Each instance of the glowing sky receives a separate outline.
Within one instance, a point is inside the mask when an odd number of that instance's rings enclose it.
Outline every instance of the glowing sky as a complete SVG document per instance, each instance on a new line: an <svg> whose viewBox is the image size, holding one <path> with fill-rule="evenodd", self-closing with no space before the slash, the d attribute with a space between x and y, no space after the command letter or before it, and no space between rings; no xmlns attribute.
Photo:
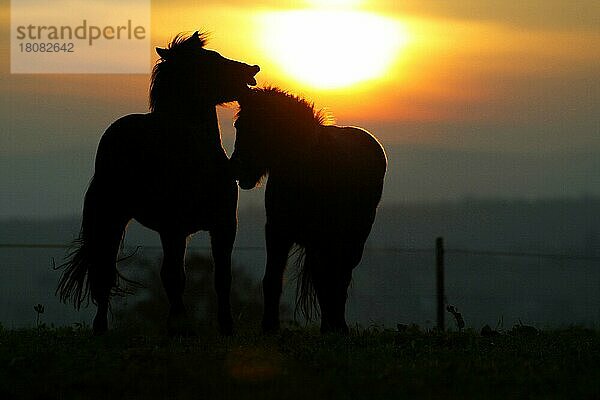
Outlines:
<svg viewBox="0 0 600 400"><path fill-rule="evenodd" d="M351 0L173 1L159 0L152 2L152 45L163 46L176 32L203 29L212 33L209 46L226 56L262 66L258 84L274 84L309 97L317 106L330 108L340 124L363 125L389 143L412 143L495 151L600 150L600 6L596 0L511 2L486 0L451 2L427 0ZM147 110L148 75L9 75L9 1L2 0L0 18L1 29L0 106L0 153L32 153L96 142L101 131L119 115ZM223 122L227 125L232 111L225 110ZM223 133L232 134L228 124Z"/></svg>

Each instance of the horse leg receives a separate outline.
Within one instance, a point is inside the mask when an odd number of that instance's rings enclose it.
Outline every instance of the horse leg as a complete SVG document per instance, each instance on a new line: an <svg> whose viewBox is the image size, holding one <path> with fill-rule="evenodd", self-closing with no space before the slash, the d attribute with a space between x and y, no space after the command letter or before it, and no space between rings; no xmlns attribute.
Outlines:
<svg viewBox="0 0 600 400"><path fill-rule="evenodd" d="M345 308L347 296L347 291L351 278L351 270L350 273L341 275L331 276L329 272L320 276L315 282L315 289L319 303L321 314L321 325L320 330L322 334L331 333L348 334L349 330L345 320Z"/></svg>
<svg viewBox="0 0 600 400"><path fill-rule="evenodd" d="M357 243L353 246L346 244L339 251L336 258L331 266L335 272L335 276L332 276L331 287L332 292L331 317L332 327L334 331L343 334L348 334L349 330L346 321L345 316L347 297L347 293L352 277L352 271L359 263L362 258L364 243Z"/></svg>
<svg viewBox="0 0 600 400"><path fill-rule="evenodd" d="M321 333L331 333L348 334L349 330L345 318L347 295L347 291L351 281L353 268L357 266L362 257L364 243L357 246L351 246L345 245L338 248L323 249L320 253L317 260L319 264L314 270L314 285L321 311Z"/></svg>
<svg viewBox="0 0 600 400"><path fill-rule="evenodd" d="M266 235L267 259L263 282L264 310L262 324L262 328L265 333L278 331L280 327L279 312L280 301L282 292L283 276L289 253L293 243L278 231L270 224L267 223L265 231Z"/></svg>
<svg viewBox="0 0 600 400"><path fill-rule="evenodd" d="M330 323L328 327L331 331L342 334L348 334L349 330L345 319L345 315L347 298L347 291L351 281L352 273L352 269L340 268L337 272L335 279L331 283L331 288Z"/></svg>
<svg viewBox="0 0 600 400"><path fill-rule="evenodd" d="M233 332L233 320L231 314L230 298L232 274L231 273L231 255L235 238L236 230L236 225L234 224L232 229L216 229L210 231L212 254L215 266L215 288L217 296L217 314L219 329L222 335L231 335Z"/></svg>
<svg viewBox="0 0 600 400"><path fill-rule="evenodd" d="M333 331L332 310L332 298L331 270L327 269L328 250L326 249L310 246L306 248L306 253L304 263L304 268L310 275L311 282L314 289L319 306L321 321L321 333L327 333Z"/></svg>
<svg viewBox="0 0 600 400"><path fill-rule="evenodd" d="M104 333L108 330L108 315L111 292L117 283L117 278L116 263L121 242L127 223L128 219L113 219L108 217L106 218L95 218L94 230L91 234L91 251L89 275L90 294L93 301L97 306L97 311L93 321L93 331L95 335L100 335Z"/></svg>
<svg viewBox="0 0 600 400"><path fill-rule="evenodd" d="M160 273L162 282L169 301L170 307L167 324L168 334L171 336L179 335L184 336L189 336L193 335L193 330L187 316L183 298L186 278L185 273L184 261L187 242L187 236L183 234L176 234L161 232L160 236L163 249L163 260Z"/></svg>

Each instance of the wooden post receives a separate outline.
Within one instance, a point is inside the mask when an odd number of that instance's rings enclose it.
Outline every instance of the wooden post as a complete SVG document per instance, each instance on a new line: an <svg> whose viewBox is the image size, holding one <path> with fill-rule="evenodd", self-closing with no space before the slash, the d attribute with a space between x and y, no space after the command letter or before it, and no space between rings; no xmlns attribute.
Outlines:
<svg viewBox="0 0 600 400"><path fill-rule="evenodd" d="M437 328L440 332L445 330L445 323L444 318L445 314L444 305L445 307L444 282L444 251L443 238L439 236L436 240L436 283L437 305Z"/></svg>

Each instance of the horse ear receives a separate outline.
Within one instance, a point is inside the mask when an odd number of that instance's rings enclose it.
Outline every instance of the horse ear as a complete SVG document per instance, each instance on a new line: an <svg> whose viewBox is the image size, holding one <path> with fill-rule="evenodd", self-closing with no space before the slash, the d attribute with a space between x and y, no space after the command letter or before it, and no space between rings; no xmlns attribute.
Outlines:
<svg viewBox="0 0 600 400"><path fill-rule="evenodd" d="M156 49L155 49L158 55L163 59L167 59L169 53L168 49L156 47Z"/></svg>
<svg viewBox="0 0 600 400"><path fill-rule="evenodd" d="M193 46L196 46L203 47L205 43L203 39L200 36L199 31L195 31L191 37L190 36L189 44Z"/></svg>

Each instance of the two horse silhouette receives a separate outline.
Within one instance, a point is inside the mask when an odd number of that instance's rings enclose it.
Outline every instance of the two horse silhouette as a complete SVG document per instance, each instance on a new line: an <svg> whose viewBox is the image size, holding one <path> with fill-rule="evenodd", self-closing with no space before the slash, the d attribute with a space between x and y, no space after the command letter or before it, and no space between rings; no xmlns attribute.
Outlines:
<svg viewBox="0 0 600 400"><path fill-rule="evenodd" d="M259 67L227 59L205 47L206 37L197 32L189 37L179 35L165 48L156 48L161 60L154 67L150 88L150 113L128 115L114 122L103 135L97 150L94 176L85 195L81 232L67 258L57 291L62 302L72 301L77 309L91 300L98 308L93 324L94 334L107 331L110 296L123 291L123 278L116 269L116 261L127 224L132 219L159 233L163 249L161 277L170 305L167 327L170 335L193 334L183 300L185 281L184 259L188 236L200 230L209 230L214 263L219 327L222 334L231 334L233 327L229 298L231 285L231 255L237 227L237 178L242 189L250 189L268 172L267 197L267 266L264 281L265 306L263 328L271 331L279 327L278 311L283 272L291 245L295 243L307 249L299 292L300 308L310 317L315 293L321 309L323 331L347 332L344 314L346 291L353 269L360 260L364 243L369 233L381 194L385 162L383 150L373 137L355 128L324 127L311 105L276 89L252 90ZM238 100L241 106L236 123L237 135L233 163L228 159L222 146L216 111L217 104Z"/></svg>

